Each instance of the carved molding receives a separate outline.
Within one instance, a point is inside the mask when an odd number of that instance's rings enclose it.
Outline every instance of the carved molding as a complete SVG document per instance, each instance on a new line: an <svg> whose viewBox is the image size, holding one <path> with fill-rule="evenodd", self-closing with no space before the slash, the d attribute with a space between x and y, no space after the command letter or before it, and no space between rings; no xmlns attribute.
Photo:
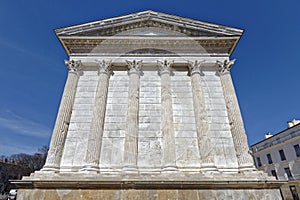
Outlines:
<svg viewBox="0 0 300 200"><path fill-rule="evenodd" d="M135 73L139 75L141 75L142 65L142 60L138 61L134 60L132 61L126 60L127 65L129 70L128 71L129 76L130 74Z"/></svg>
<svg viewBox="0 0 300 200"><path fill-rule="evenodd" d="M166 60L162 61L157 60L157 62L159 65L159 75L161 75L165 73L167 73L171 75L172 73L172 66L174 62L175 61L170 61Z"/></svg>
<svg viewBox="0 0 300 200"><path fill-rule="evenodd" d="M219 73L224 74L222 73L230 72L232 66L235 62L235 59L230 61L228 60L224 60L223 62L219 61L216 61L218 68Z"/></svg>
<svg viewBox="0 0 300 200"><path fill-rule="evenodd" d="M202 65L205 61L206 60L200 60L202 61L195 60L194 62L190 62L189 60L188 66L189 70L189 74L192 75L196 73L199 73L197 74L203 75L202 68L201 64Z"/></svg>
<svg viewBox="0 0 300 200"><path fill-rule="evenodd" d="M103 61L96 60L96 61L98 64L98 74L105 73L103 74L111 75L113 74L112 69L111 60L105 61L107 60L101 60Z"/></svg>
<svg viewBox="0 0 300 200"><path fill-rule="evenodd" d="M194 53L198 52L217 53L230 53L237 39L220 39L216 40L212 39L196 39L183 37L179 37L175 40L166 38L162 40L154 37L148 37L144 39L138 38L117 37L112 36L108 38L73 38L71 39L67 38L63 38L62 41L65 45L67 52L71 54L78 53L110 53L129 52L134 51L140 49L151 49L166 50L172 52L176 52ZM162 51L155 51L156 54L167 53Z"/></svg>
<svg viewBox="0 0 300 200"><path fill-rule="evenodd" d="M65 64L70 72L76 72L80 70L81 66L81 62L80 60L76 61L72 60L65 60L65 62L64 60Z"/></svg>

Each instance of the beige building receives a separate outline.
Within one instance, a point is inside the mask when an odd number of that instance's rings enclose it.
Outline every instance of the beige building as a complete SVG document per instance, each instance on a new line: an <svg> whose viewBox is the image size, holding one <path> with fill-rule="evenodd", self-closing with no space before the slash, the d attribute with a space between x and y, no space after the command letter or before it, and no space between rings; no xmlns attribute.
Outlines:
<svg viewBox="0 0 300 200"><path fill-rule="evenodd" d="M247 144L247 138L233 84L231 79L230 70L234 62L230 57L244 30L152 11L144 11L136 13L63 28L54 30L69 57L65 62L69 71L50 145L46 163L42 170L37 172L17 183L20 188L18 198L29 199L79 199L207 199L281 199L279 188L283 183L255 169Z"/></svg>
<svg viewBox="0 0 300 200"><path fill-rule="evenodd" d="M294 120L289 122L288 123L288 128L274 135L267 133L265 139L251 146L251 150L254 158L256 167L260 170L265 171L268 175L273 176L278 180L285 180L289 182L282 187L282 192L285 199L299 199L298 195L300 191L299 185L300 175L300 120Z"/></svg>

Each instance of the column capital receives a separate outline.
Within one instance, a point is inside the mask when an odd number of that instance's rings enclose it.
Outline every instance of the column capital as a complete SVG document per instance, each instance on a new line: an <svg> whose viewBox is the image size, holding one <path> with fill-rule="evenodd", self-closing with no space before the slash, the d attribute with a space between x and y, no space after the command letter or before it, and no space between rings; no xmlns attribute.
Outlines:
<svg viewBox="0 0 300 200"><path fill-rule="evenodd" d="M196 60L193 62L190 61L188 62L189 74L192 75L196 73L201 75L202 73L203 75L202 71L202 67L201 65L206 61L204 60L199 60L201 61Z"/></svg>
<svg viewBox="0 0 300 200"><path fill-rule="evenodd" d="M235 59L231 60L231 61L226 59L226 61L225 59L222 63L221 61L216 61L216 65L217 63L219 73L222 74L229 72L230 72L230 70L232 66L235 62Z"/></svg>
<svg viewBox="0 0 300 200"><path fill-rule="evenodd" d="M126 60L127 65L129 70L128 69L128 73L129 75L134 73L135 74L141 75L142 61L143 60L138 61L134 60L132 61Z"/></svg>
<svg viewBox="0 0 300 200"><path fill-rule="evenodd" d="M111 75L113 74L112 69L111 60L96 60L96 61L98 65L98 74L104 74Z"/></svg>
<svg viewBox="0 0 300 200"><path fill-rule="evenodd" d="M159 65L159 75L161 75L165 73L171 74L172 72L172 65L174 62L175 61L170 61L166 60L162 61L157 60L157 62Z"/></svg>
<svg viewBox="0 0 300 200"><path fill-rule="evenodd" d="M64 60L65 64L67 67L70 73L71 72L76 72L80 70L81 66L82 65L80 60L75 61L73 60Z"/></svg>

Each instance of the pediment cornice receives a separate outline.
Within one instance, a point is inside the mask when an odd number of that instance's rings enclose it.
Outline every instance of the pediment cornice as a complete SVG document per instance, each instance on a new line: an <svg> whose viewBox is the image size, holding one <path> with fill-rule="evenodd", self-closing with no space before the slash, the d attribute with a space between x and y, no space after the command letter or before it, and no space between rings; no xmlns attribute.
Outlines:
<svg viewBox="0 0 300 200"><path fill-rule="evenodd" d="M242 34L244 30L191 19L163 13L151 11L145 11L97 21L58 29L54 30L69 56L72 55L82 55L125 54L129 52L143 52L143 50L150 52L167 52L171 50L176 54L180 53L187 54L203 53L210 54L225 54L230 55Z"/></svg>
<svg viewBox="0 0 300 200"><path fill-rule="evenodd" d="M154 27L161 28L178 32L185 34L187 36L230 36L242 36L243 30L226 26L205 22L177 16L149 10L150 11L145 11L117 17L101 20L96 21L68 27L57 29L55 31L58 36L112 36L117 34L128 30L133 29L144 27Z"/></svg>

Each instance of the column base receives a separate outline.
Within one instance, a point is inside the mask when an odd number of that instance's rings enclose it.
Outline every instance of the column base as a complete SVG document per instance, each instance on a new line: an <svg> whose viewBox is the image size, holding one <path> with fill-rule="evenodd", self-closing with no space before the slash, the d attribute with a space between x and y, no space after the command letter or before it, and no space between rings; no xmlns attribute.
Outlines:
<svg viewBox="0 0 300 200"><path fill-rule="evenodd" d="M139 173L137 166L131 165L126 165L128 166L124 166L122 169L122 173L137 174Z"/></svg>
<svg viewBox="0 0 300 200"><path fill-rule="evenodd" d="M41 171L46 172L48 172L59 173L60 169L59 167L49 166L44 166L41 170Z"/></svg>
<svg viewBox="0 0 300 200"><path fill-rule="evenodd" d="M257 169L253 166L255 165L250 164L249 165L239 166L238 168L239 172L244 172L257 171Z"/></svg>
<svg viewBox="0 0 300 200"><path fill-rule="evenodd" d="M208 163L206 164L202 164L200 170L200 172L208 172L217 173L218 171L217 167L213 164L212 163Z"/></svg>
<svg viewBox="0 0 300 200"><path fill-rule="evenodd" d="M87 165L83 167L80 171L84 172L88 172L99 173L100 169L99 170L99 166L91 165Z"/></svg>
<svg viewBox="0 0 300 200"><path fill-rule="evenodd" d="M162 172L168 172L166 173L173 172L177 172L178 170L177 166L175 165L166 165L162 168Z"/></svg>

